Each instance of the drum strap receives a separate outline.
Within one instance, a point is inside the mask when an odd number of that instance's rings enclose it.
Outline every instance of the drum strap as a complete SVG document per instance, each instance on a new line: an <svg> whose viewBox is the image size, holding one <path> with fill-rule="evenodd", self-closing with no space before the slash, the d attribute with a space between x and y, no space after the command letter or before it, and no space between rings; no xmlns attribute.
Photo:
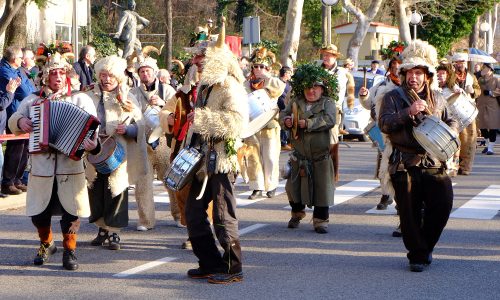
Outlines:
<svg viewBox="0 0 500 300"><path fill-rule="evenodd" d="M411 106L411 103L409 99L406 94L401 87L398 87L396 90L400 96L408 105L409 106Z"/></svg>

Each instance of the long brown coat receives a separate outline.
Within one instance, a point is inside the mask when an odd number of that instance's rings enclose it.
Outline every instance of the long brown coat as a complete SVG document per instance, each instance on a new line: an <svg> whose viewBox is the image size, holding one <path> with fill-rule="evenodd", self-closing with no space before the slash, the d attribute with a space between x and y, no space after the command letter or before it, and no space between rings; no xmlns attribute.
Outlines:
<svg viewBox="0 0 500 300"><path fill-rule="evenodd" d="M299 119L307 119L307 128L299 130L299 139L291 139L294 150L291 156L291 163L292 169L290 177L287 181L285 188L290 202L301 203L309 207L314 206L326 207L332 205L334 200L334 190L333 179L334 175L333 164L329 154L330 136L329 130L335 125L335 116L336 108L333 100L324 96L312 104L307 110L305 98L301 96L293 99L280 114L280 122L284 127L284 118L291 115L292 111L292 104L297 103Z"/></svg>
<svg viewBox="0 0 500 300"><path fill-rule="evenodd" d="M478 97L476 101L477 107L479 111L477 121L477 127L481 129L500 129L500 106L497 98L500 97L500 78L496 78L492 76L488 77L481 77L479 81L481 88L481 96ZM486 96L484 91L491 91L493 94L493 96Z"/></svg>

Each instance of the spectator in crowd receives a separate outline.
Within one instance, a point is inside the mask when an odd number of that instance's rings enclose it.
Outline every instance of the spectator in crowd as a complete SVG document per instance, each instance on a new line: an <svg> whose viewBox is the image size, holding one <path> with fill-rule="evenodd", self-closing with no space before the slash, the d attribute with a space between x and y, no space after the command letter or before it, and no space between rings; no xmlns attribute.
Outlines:
<svg viewBox="0 0 500 300"><path fill-rule="evenodd" d="M26 48L22 48L23 56L23 58L20 69L30 80L35 86L35 80L39 72L39 68L36 66L34 58L34 54L32 50Z"/></svg>
<svg viewBox="0 0 500 300"><path fill-rule="evenodd" d="M367 72L378 75L384 75L385 72L381 69L379 67L380 64L379 61L375 60L374 59L371 63L371 67Z"/></svg>
<svg viewBox="0 0 500 300"><path fill-rule="evenodd" d="M88 86L92 85L94 82L93 75L94 77L94 71L92 66L96 58L95 48L89 45L85 45L80 51L78 61L73 64L73 67L76 73L79 77L80 84L80 90L84 90Z"/></svg>
<svg viewBox="0 0 500 300"><path fill-rule="evenodd" d="M20 69L23 59L23 53L21 48L17 46L10 46L5 50L4 55L0 63L0 91L6 93L8 84L11 79L21 78L19 86L14 93L14 98L10 106L6 107L7 119L16 111L23 99L35 91L35 86ZM1 189L1 193L15 195L27 191L26 185L21 182L28 159L28 139L23 140L13 140L7 141L5 152L5 163L2 172L3 175ZM5 132L12 133L8 127Z"/></svg>
<svg viewBox="0 0 500 300"><path fill-rule="evenodd" d="M349 71L349 72L353 72L354 70L354 62L351 58L347 58L344 62L343 67Z"/></svg>
<svg viewBox="0 0 500 300"><path fill-rule="evenodd" d="M291 90L290 80L292 75L292 68L285 66L280 69L279 74L279 79L285 83L285 89L281 96L278 99L277 103L280 111L284 110L290 98ZM280 132L281 150L289 151L292 149L289 142L289 139L287 130L281 129Z"/></svg>
<svg viewBox="0 0 500 300"><path fill-rule="evenodd" d="M20 79L19 77L15 79L10 79L6 87L6 92L0 91L0 134L3 134L5 130L7 120L7 116L6 109L12 102L14 98L14 94L15 90L19 87L20 83ZM4 157L2 146L2 141L0 141L0 181L2 178L1 170L3 169ZM0 192L0 198L4 198L8 196Z"/></svg>

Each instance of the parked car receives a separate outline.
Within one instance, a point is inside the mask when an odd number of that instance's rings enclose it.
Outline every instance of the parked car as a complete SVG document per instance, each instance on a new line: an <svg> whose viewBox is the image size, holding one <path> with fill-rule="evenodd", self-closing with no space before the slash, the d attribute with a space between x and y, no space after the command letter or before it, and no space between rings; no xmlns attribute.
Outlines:
<svg viewBox="0 0 500 300"><path fill-rule="evenodd" d="M370 111L365 109L360 103L358 96L359 90L363 84L363 71L354 71L352 74L354 78L355 84L355 99L353 108L347 108L347 101L344 101L343 105L344 117L343 124L344 128L349 134L351 136L361 141L368 141L368 138L364 132L364 128L370 123ZM383 81L385 77L381 75L375 75L370 73L366 73L366 86L369 90L373 85L376 85Z"/></svg>

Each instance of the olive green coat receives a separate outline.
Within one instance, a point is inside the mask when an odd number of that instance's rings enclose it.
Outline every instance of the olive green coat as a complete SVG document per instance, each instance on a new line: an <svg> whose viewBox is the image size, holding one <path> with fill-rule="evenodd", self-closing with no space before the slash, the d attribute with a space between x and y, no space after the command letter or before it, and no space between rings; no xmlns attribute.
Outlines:
<svg viewBox="0 0 500 300"><path fill-rule="evenodd" d="M335 125L335 118L336 110L334 101L327 97L321 97L317 102L313 102L308 110L305 98L302 96L294 98L280 114L280 123L284 129L284 119L292 114L292 103L297 103L299 119L307 119L307 128L298 130L298 139L291 138L291 142L294 150L291 156L291 164L292 170L285 187L289 201L296 203L301 203L309 207L314 206L326 207L333 205L334 199L334 175L333 164L329 154L330 138L329 130Z"/></svg>

